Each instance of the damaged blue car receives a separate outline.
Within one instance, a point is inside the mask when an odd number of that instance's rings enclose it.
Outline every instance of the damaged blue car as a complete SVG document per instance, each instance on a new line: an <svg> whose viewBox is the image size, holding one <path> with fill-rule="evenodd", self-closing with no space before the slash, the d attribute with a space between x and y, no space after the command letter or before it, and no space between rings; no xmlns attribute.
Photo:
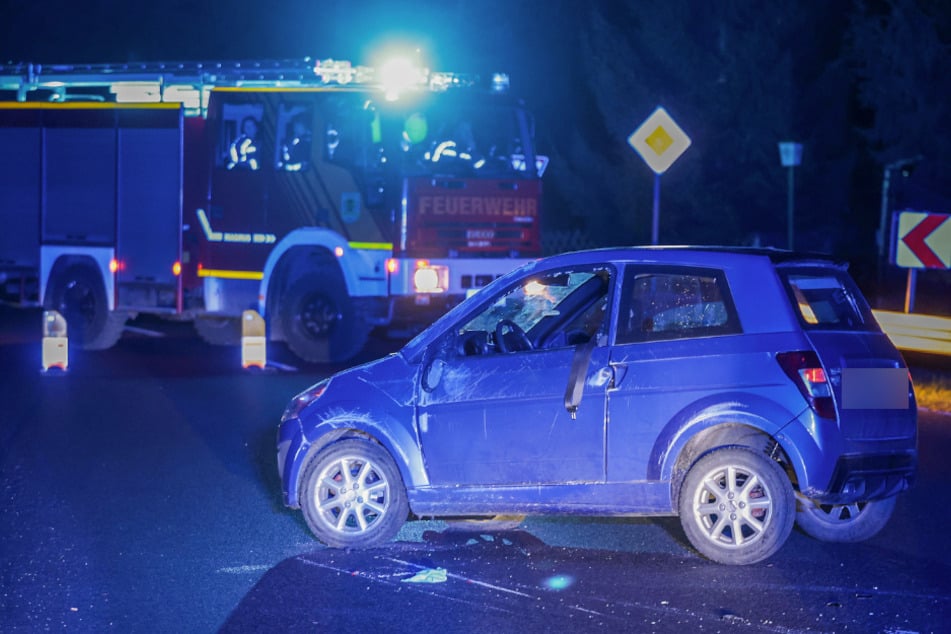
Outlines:
<svg viewBox="0 0 951 634"><path fill-rule="evenodd" d="M872 536L888 522L897 494L912 484L917 469L917 409L910 375L900 354L881 330L844 264L825 258L769 249L662 247L591 250L542 259L501 277L458 305L393 355L331 376L295 397L284 412L278 434L278 465L286 505L300 509L316 537L331 547L370 547L392 540L408 517L489 517L501 515L568 514L627 516L678 515L687 538L700 554L721 563L748 564L770 557L784 544L794 525L822 541L858 541Z"/></svg>

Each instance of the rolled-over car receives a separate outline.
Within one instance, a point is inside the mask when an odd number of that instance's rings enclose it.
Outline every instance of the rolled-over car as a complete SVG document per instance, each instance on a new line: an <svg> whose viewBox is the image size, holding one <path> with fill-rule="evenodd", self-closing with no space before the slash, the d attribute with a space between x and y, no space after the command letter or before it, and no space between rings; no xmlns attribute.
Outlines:
<svg viewBox="0 0 951 634"><path fill-rule="evenodd" d="M902 357L880 328L844 264L829 258L771 249L688 247L594 249L540 259L493 281L437 320L396 353L320 381L291 400L279 424L277 460L286 505L300 509L315 537L333 548L375 547L393 539L409 517L483 518L548 514L623 516L679 516L686 538L701 555L726 564L751 564L776 554L797 522L805 533L826 541L859 541L878 533L891 516L897 495L912 484L917 470L917 409L910 375Z"/></svg>

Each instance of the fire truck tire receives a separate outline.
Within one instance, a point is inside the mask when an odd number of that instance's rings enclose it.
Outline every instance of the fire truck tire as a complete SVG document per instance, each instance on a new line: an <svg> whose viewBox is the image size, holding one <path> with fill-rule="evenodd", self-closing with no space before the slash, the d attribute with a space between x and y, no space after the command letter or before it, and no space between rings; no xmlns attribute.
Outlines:
<svg viewBox="0 0 951 634"><path fill-rule="evenodd" d="M74 265L57 274L50 282L50 301L48 306L60 312L67 322L67 335L71 344L85 350L100 350L112 347L121 337L128 315L122 311L109 311L105 288L99 274L88 266Z"/></svg>
<svg viewBox="0 0 951 634"><path fill-rule="evenodd" d="M240 318L228 317L207 317L203 318L196 318L193 323L195 330L203 341L211 345L226 346L232 346L241 344L242 324Z"/></svg>
<svg viewBox="0 0 951 634"><path fill-rule="evenodd" d="M281 316L284 333L289 348L300 358L312 363L334 363L348 361L361 350L366 342L371 329L357 312L338 272L328 268L324 272L301 277L289 288L282 303Z"/></svg>

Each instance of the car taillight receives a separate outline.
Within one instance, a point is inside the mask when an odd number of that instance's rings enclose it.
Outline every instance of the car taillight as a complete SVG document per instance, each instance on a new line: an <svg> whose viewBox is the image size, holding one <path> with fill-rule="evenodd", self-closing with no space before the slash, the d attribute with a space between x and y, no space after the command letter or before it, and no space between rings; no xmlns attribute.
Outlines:
<svg viewBox="0 0 951 634"><path fill-rule="evenodd" d="M815 413L822 417L835 420L837 418L833 399L831 386L815 352L811 351L795 351L776 354L776 359L784 371L796 385Z"/></svg>

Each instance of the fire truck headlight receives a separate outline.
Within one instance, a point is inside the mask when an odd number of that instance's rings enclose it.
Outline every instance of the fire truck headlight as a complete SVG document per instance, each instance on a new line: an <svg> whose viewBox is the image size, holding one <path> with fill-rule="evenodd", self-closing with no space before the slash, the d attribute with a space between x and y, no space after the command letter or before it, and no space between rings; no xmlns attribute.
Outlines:
<svg viewBox="0 0 951 634"><path fill-rule="evenodd" d="M414 288L417 293L440 293L448 291L448 268L444 266L421 266L414 272Z"/></svg>

